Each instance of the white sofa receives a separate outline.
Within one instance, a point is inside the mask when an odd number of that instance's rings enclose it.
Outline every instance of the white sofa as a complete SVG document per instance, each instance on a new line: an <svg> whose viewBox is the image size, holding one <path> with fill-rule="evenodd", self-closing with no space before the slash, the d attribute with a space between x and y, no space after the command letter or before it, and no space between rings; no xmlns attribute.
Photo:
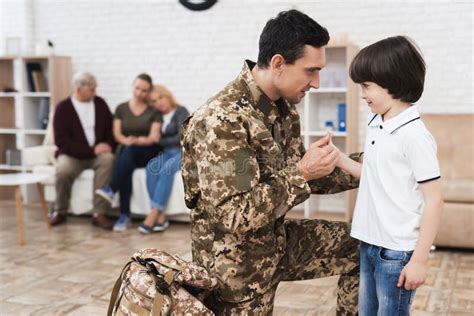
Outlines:
<svg viewBox="0 0 474 316"><path fill-rule="evenodd" d="M43 182L45 199L48 202L54 202L56 195L54 183L55 179L54 153L57 147L53 145L42 145L23 149L22 156L23 164L31 168L34 173L44 173L52 176ZM93 180L94 172L91 168L82 172L78 178L74 182L71 194L70 208L69 212L73 214L86 214L92 212L93 188ZM130 205L131 214L146 216L149 212L151 207L146 185L146 175L145 168L141 168L134 171L133 178L133 188ZM182 221L190 221L189 215L190 211L186 206L184 202L184 191L181 173L177 172L175 175L174 182L166 213L171 220ZM113 207L119 207L119 201L117 193L114 199Z"/></svg>

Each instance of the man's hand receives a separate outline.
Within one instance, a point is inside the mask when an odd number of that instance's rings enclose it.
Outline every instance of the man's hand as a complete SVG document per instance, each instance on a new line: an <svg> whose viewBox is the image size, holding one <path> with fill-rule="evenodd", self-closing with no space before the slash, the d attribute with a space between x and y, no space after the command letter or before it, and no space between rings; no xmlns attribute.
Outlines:
<svg viewBox="0 0 474 316"><path fill-rule="evenodd" d="M398 288L403 286L407 290L413 290L419 287L425 282L427 274L427 263L423 263L410 260L401 272L397 285Z"/></svg>
<svg viewBox="0 0 474 316"><path fill-rule="evenodd" d="M112 149L110 145L106 143L102 142L103 143L98 143L94 148L94 152L96 156L102 154L107 153L111 153L112 151Z"/></svg>
<svg viewBox="0 0 474 316"><path fill-rule="evenodd" d="M339 152L331 142L331 137L328 133L326 136L311 144L303 157L298 164L299 169L306 181L316 179L328 175L335 169L339 156Z"/></svg>

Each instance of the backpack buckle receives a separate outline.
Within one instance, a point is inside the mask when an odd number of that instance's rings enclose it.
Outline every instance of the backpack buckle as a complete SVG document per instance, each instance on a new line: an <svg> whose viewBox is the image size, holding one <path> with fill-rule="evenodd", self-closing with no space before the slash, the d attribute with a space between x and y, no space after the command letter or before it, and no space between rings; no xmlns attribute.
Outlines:
<svg viewBox="0 0 474 316"><path fill-rule="evenodd" d="M154 275L156 276L156 281L155 286L156 290L162 294L169 294L170 292L170 287L167 283L162 275L158 273L158 274Z"/></svg>

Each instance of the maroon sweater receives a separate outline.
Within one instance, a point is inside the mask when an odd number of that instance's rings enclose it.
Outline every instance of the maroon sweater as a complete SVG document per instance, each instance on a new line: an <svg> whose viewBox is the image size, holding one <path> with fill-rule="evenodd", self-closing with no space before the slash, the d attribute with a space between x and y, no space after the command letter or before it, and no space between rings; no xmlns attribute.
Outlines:
<svg viewBox="0 0 474 316"><path fill-rule="evenodd" d="M58 148L56 155L65 154L80 159L95 158L94 147L89 146L88 142L78 115L74 108L70 97L60 102L56 107L53 123L55 143ZM108 106L103 98L96 96L94 100L95 108L95 144L106 142L114 149L115 144L112 129L112 122L113 118Z"/></svg>

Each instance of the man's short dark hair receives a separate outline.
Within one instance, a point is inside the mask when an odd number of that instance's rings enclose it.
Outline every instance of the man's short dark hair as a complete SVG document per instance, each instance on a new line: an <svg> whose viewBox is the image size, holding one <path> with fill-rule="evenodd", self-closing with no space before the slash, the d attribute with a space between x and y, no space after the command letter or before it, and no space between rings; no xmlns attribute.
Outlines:
<svg viewBox="0 0 474 316"><path fill-rule="evenodd" d="M392 97L401 101L413 103L419 100L423 92L426 69L425 62L419 49L413 41L404 36L394 36L377 42L362 49L355 57L350 66L350 77L355 83L372 82L388 90Z"/></svg>
<svg viewBox="0 0 474 316"><path fill-rule="evenodd" d="M264 68L268 67L272 57L277 54L281 54L287 64L292 64L303 55L305 45L309 45L314 47L319 48L327 44L330 38L327 30L307 15L294 9L292 10L280 12L277 17L269 20L266 24L261 34L259 42L259 53L257 63L259 67Z"/></svg>

